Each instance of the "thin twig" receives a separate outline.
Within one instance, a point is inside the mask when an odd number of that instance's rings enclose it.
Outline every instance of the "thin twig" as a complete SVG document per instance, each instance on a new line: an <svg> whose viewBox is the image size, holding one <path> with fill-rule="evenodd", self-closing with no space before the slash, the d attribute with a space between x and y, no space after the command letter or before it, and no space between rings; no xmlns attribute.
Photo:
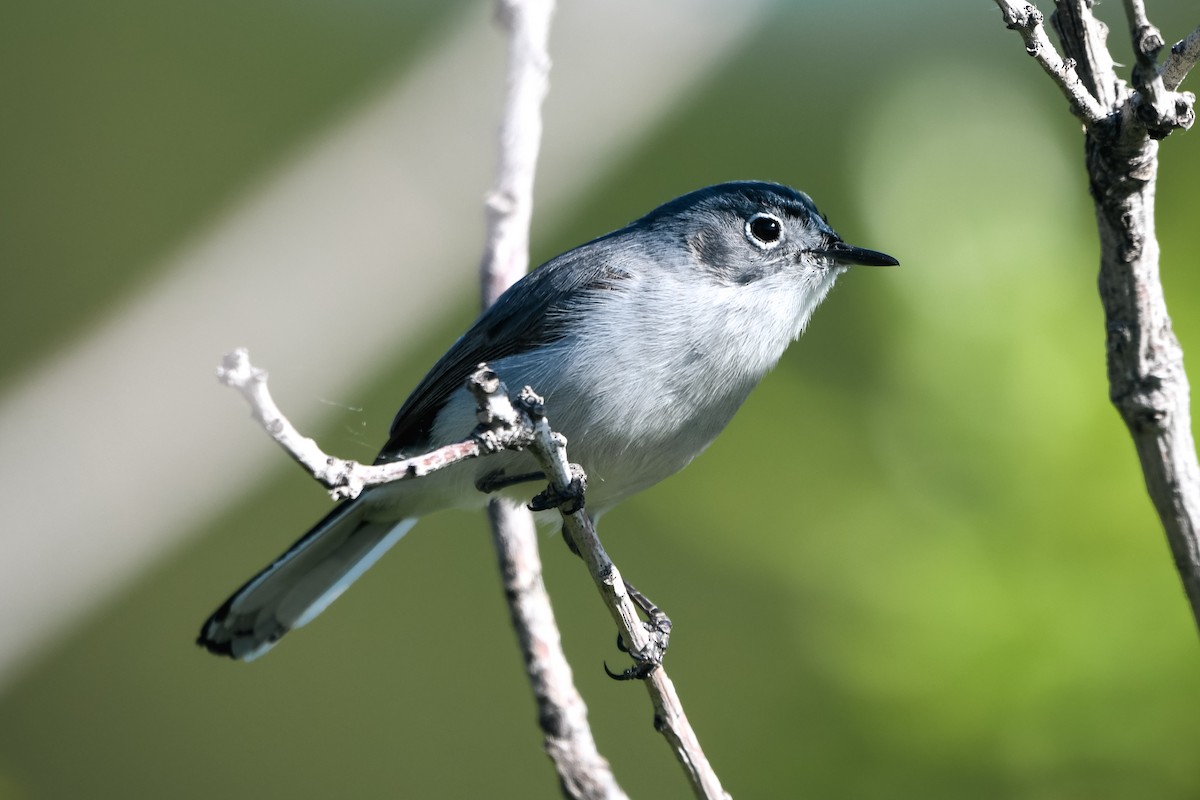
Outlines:
<svg viewBox="0 0 1200 800"><path fill-rule="evenodd" d="M1150 22L1146 12L1144 0L1124 0L1135 59L1135 64L1132 71L1132 81L1138 94L1133 99L1133 107L1152 138L1163 138L1176 128L1189 128L1192 123L1191 101L1167 88L1157 65L1157 56L1166 43L1157 27Z"/></svg>
<svg viewBox="0 0 1200 800"><path fill-rule="evenodd" d="M535 527L528 509L500 500L489 502L488 513L495 535L498 563L511 616L538 707L538 721L544 735L544 746L558 772L563 793L570 798L619 800L627 797L616 782L608 763L599 753L587 720L587 709L573 682L572 670L562 649L561 638L544 584Z"/></svg>
<svg viewBox="0 0 1200 800"><path fill-rule="evenodd" d="M267 384L268 372L253 365L244 347L225 355L217 371L220 382L239 391L250 407L252 416L292 458L314 478L328 487L336 499L353 499L366 487L426 476L468 459L484 456L503 450L522 450L535 444L536 431L530 417L510 402L504 385L486 364L481 364L466 382L477 401L477 413L480 423L468 438L411 458L374 465L338 458L325 453L312 438L302 436L275 403Z"/></svg>
<svg viewBox="0 0 1200 800"><path fill-rule="evenodd" d="M529 433L519 428L500 424L492 428L481 428L476 435L415 457L373 465L337 458L324 453L313 439L302 436L277 406L267 387L267 372L252 365L246 349L240 348L225 355L217 371L218 379L224 384L238 390L248 402L255 418L285 451L329 491L334 500L354 499L368 486L421 477L463 461L509 447L522 448Z"/></svg>
<svg viewBox="0 0 1200 800"><path fill-rule="evenodd" d="M560 635L542 578L535 525L530 510L499 499L489 502L488 515L504 593L535 699L546 752L554 763L564 795L573 798L620 800L626 796L597 748L588 723L586 706L574 684L571 668L562 650ZM548 89L548 38L554 0L497 0L496 16L509 38L506 97L499 135L499 155L494 186L486 201L487 231L480 269L481 299L485 309L526 272L534 177L541 138L541 106ZM507 399L506 390L497 394Z"/></svg>
<svg viewBox="0 0 1200 800"><path fill-rule="evenodd" d="M528 248L534 179L542 132L541 105L548 91L550 62L548 51L549 27L554 8L554 0L496 0L496 18L509 35L506 100L499 132L499 155L494 185L486 199L487 231L481 265L481 297L483 308L488 306L528 270Z"/></svg>
<svg viewBox="0 0 1200 800"><path fill-rule="evenodd" d="M1175 44L1171 49L1171 53L1164 61L1160 68L1160 72L1165 88L1174 91L1179 87L1200 58L1200 25L1186 37Z"/></svg>
<svg viewBox="0 0 1200 800"><path fill-rule="evenodd" d="M1144 0L1124 0L1124 5L1136 56L1148 56L1153 59L1165 43L1158 29L1150 21L1146 12Z"/></svg>
<svg viewBox="0 0 1200 800"><path fill-rule="evenodd" d="M1095 0L1055 0L1055 10L1051 16L1051 23L1059 38L1063 56L1074 65L1080 79L1091 94L1109 114L1113 113L1121 100L1128 92L1124 82L1116 74L1115 65L1107 46L1108 27L1091 12Z"/></svg>
<svg viewBox="0 0 1200 800"><path fill-rule="evenodd" d="M995 0L1002 13L1004 21L1007 27L1018 32L1024 40L1027 53L1034 58L1067 98L1073 111L1087 125L1095 124L1107 116L1107 111L1082 82L1073 61L1062 59L1046 34L1042 13L1032 4L1015 0Z"/></svg>
<svg viewBox="0 0 1200 800"><path fill-rule="evenodd" d="M579 503L582 491L577 473L566 460L566 439L551 430L550 423L541 412L541 402L527 387L518 403L534 418L534 442L528 447L546 475L554 492L560 500L565 532L585 562L635 660L648 668L645 683L655 711L654 725L667 740L683 768L696 797L705 800L728 800L729 796L724 790L688 720L674 686L661 663L665 646L665 632L653 629L641 620L627 590L626 583L597 536L591 519Z"/></svg>

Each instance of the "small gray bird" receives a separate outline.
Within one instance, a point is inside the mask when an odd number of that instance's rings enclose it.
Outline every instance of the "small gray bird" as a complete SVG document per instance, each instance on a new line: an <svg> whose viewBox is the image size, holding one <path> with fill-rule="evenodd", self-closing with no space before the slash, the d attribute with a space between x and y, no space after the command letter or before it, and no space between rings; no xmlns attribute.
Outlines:
<svg viewBox="0 0 1200 800"><path fill-rule="evenodd" d="M412 456L466 437L476 424L474 403L464 383L479 362L487 362L511 388L529 385L544 396L551 424L569 440L569 454L588 474L587 508L594 519L622 500L680 470L713 441L752 390L804 329L812 313L848 265L897 265L892 256L848 245L834 232L806 194L771 182L734 182L707 187L672 200L630 224L550 260L515 284L443 355L400 408L376 463ZM338 506L274 562L234 593L204 624L197 642L212 652L247 661L264 654L284 633L310 622L425 515L446 508L483 507L489 498L476 486L501 484L538 470L528 454L505 452L454 466L422 479L377 486Z"/></svg>

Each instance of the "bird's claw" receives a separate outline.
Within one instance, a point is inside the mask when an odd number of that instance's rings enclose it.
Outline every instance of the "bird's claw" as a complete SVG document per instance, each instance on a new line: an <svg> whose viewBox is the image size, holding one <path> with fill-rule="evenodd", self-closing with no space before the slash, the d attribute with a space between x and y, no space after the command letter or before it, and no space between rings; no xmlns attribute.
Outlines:
<svg viewBox="0 0 1200 800"><path fill-rule="evenodd" d="M558 509L564 514L571 515L583 509L586 489L586 477L581 467L575 463L570 465L572 477L570 484L562 491L551 485L532 498L528 508L533 511L542 511Z"/></svg>
<svg viewBox="0 0 1200 800"><path fill-rule="evenodd" d="M648 634L647 646L639 651L634 651L620 633L617 637L617 650L628 655L635 661L633 665L619 673L614 672L604 663L605 672L612 679L621 681L646 679L663 663L669 640L670 620L660 613L661 621L653 620L642 623Z"/></svg>
<svg viewBox="0 0 1200 800"><path fill-rule="evenodd" d="M653 671L659 665L650 663L638 664L630 667L619 673L613 672L604 661L604 669L607 675L612 679L617 681L642 680L648 678Z"/></svg>

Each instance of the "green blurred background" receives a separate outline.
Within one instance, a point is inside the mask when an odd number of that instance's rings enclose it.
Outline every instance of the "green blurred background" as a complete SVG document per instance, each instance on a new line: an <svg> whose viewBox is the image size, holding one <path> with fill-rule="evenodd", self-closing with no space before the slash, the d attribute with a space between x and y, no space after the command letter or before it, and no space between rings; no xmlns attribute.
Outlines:
<svg viewBox="0 0 1200 800"><path fill-rule="evenodd" d="M1195 735L1200 703L1197 636L1122 424L1107 402L1094 235L1077 123L990 2L845 2L757 6L749 35L704 69L702 83L653 121L612 118L613 128L639 127L635 143L548 226L534 222L534 259L540 261L694 187L738 177L777 180L808 190L847 240L897 255L901 269L851 273L713 448L683 473L606 516L601 533L623 572L669 612L676 625L668 664L708 755L734 797L1198 798ZM426 521L319 620L249 667L209 657L191 644L199 624L222 598L321 515L327 500L280 455L237 502L217 504L136 578L97 596L0 683L0 798L252 797L557 797L501 596L483 519L450 513ZM179 243L199 234L244 192L460 26L467 3L68 1L0 9L0 265L0 389L12 393L43 362L76 346L162 275ZM554 537L545 539L546 578L600 747L633 797L689 796L640 688L607 680L601 662L619 663L610 622L580 565ZM339 398L317 435L330 451L369 458L405 393L475 313L472 259L463 263L460 298L435 327L387 358L359 385L320 386L317 396L280 398L285 407ZM1194 372L1200 356L1200 282L1193 253L1200 151L1194 134L1173 135L1163 146L1158 219L1168 300ZM1180 4L1150 3L1150 15L1172 42L1200 21ZM482 209L456 209L441 235L480 236ZM77 537L120 536L109 519L90 530L58 531L64 549ZM103 426L84 412L76 420L30 419L29 426ZM173 464L167 450L162 464L188 492L188 465ZM352 263L340 263L329 284L360 282ZM444 102L495 102L499 80L473 97ZM238 440L261 446L251 425L239 416ZM211 391L223 413L241 400ZM491 129L479 131L479 148L493 149ZM422 281L422 264L396 263ZM637 25L636 6L613 8Z"/></svg>

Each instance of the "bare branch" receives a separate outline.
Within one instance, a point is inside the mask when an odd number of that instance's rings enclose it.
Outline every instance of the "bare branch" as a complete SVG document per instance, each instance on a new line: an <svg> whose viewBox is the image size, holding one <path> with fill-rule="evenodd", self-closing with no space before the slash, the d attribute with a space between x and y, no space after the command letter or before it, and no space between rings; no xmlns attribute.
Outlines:
<svg viewBox="0 0 1200 800"><path fill-rule="evenodd" d="M419 456L375 465L365 465L357 461L340 459L327 454L310 438L302 436L276 405L267 386L267 372L252 365L247 349L239 348L225 356L217 371L220 382L239 391L250 405L253 416L286 452L327 489L335 500L354 499L367 487L424 476L462 461L510 447L522 448L529 433L515 425L515 415L506 420L497 412L490 423L468 438Z"/></svg>
<svg viewBox="0 0 1200 800"><path fill-rule="evenodd" d="M506 100L499 132L500 147L495 183L486 200L487 232L481 266L481 303L485 308L527 271L529 234L532 212L532 193L542 130L541 105L547 93L550 62L547 46L550 22L554 7L554 0L496 0L496 17L509 35Z"/></svg>
<svg viewBox="0 0 1200 800"><path fill-rule="evenodd" d="M573 682L572 670L563 653L560 635L542 577L542 569L533 519L528 510L501 500L489 503L488 514L493 530L499 568L512 619L538 706L538 720L545 736L544 747L557 769L564 794L572 798L620 800L627 797L615 780L608 763L599 753L588 723L586 706Z"/></svg>
<svg viewBox="0 0 1200 800"><path fill-rule="evenodd" d="M1092 0L1057 0L1053 22L1067 55L1079 63L1080 77L1112 113L1086 127L1085 152L1100 241L1099 287L1106 320L1109 397L1123 418L1136 447L1148 491L1158 513L1196 622L1200 626L1200 469L1191 430L1190 393L1181 347L1173 332L1160 278L1158 242L1155 235L1154 204L1158 162L1158 140L1177 127L1188 127L1194 119L1192 94L1172 91L1196 59L1197 42L1184 40L1161 71L1153 65L1163 40L1147 17L1142 0L1124 0L1137 59L1133 72L1134 93L1116 75L1105 41L1105 27L1091 14ZM1027 4L998 1L1011 28L1018 9L1032 16L1037 12Z"/></svg>
<svg viewBox="0 0 1200 800"><path fill-rule="evenodd" d="M1154 59L1165 43L1158 29L1150 22L1146 12L1144 0L1124 0L1127 18L1134 47L1135 57Z"/></svg>
<svg viewBox="0 0 1200 800"><path fill-rule="evenodd" d="M563 517L565 533L585 562L635 660L647 668L645 682L655 710L655 726L665 737L684 769L696 797L706 800L725 800L729 798L703 751L686 715L673 685L661 663L666 643L665 632L641 621L621 574L606 552L582 506L583 478L566 460L566 439L553 431L542 412L541 401L527 386L517 403L532 416L534 427L534 442L529 449L547 476Z"/></svg>
<svg viewBox="0 0 1200 800"><path fill-rule="evenodd" d="M1052 24L1060 40L1064 56L1075 64L1077 72L1089 91L1110 114L1127 93L1127 88L1115 72L1115 66L1107 47L1108 27L1091 13L1094 0L1055 0L1055 10L1051 17Z"/></svg>
<svg viewBox="0 0 1200 800"><path fill-rule="evenodd" d="M1179 87L1200 58L1200 25L1185 38L1176 43L1171 49L1171 53L1160 68L1164 86L1169 90L1175 90Z"/></svg>
<svg viewBox="0 0 1200 800"><path fill-rule="evenodd" d="M546 418L542 415L541 400L526 386L520 401L533 418L534 442L529 449L546 475L563 516L564 528L587 566L614 619L629 645L630 653L637 661L645 663L661 663L662 649L652 638L640 618L618 569L611 560L595 532L593 524L583 508L583 500L585 477L567 462L565 451L566 438L552 431Z"/></svg>
<svg viewBox="0 0 1200 800"><path fill-rule="evenodd" d="M1161 139L1177 128L1190 128L1194 121L1194 97L1189 93L1175 93L1166 87L1161 73L1157 66L1157 57L1165 43L1159 31L1148 19L1143 0L1124 0L1136 62L1132 74L1133 84L1138 93L1133 99L1132 107L1152 138Z"/></svg>
<svg viewBox="0 0 1200 800"><path fill-rule="evenodd" d="M700 746L699 742L684 713L682 705L674 687L665 670L660 667L652 672L646 681L655 711L655 726L667 739L692 782L695 797L707 800L730 800L730 795L724 791Z"/></svg>
<svg viewBox="0 0 1200 800"><path fill-rule="evenodd" d="M1101 241L1100 293L1105 312L1110 399L1124 420L1134 442L1148 491L1161 521L1196 622L1200 626L1200 471L1191 430L1189 382L1183 364L1183 351L1172 329L1159 274L1159 247L1153 235L1153 178L1132 191L1116 189L1117 182L1102 175L1103 185L1114 187L1113 195L1096 202Z"/></svg>
<svg viewBox="0 0 1200 800"><path fill-rule="evenodd" d="M596 745L587 720L587 708L573 682L572 672L564 654L549 597L543 585L535 526L529 510L498 499L489 502L488 515L506 600L536 702L546 750L556 768L564 795L573 798L621 800L626 797ZM494 186L486 201L487 231L480 269L482 305L486 308L526 272L534 177L541 138L541 106L548 89L548 35L554 0L497 0L495 15L509 37L506 99L499 134L498 163ZM502 383L492 397L509 401Z"/></svg>
<svg viewBox="0 0 1200 800"><path fill-rule="evenodd" d="M541 133L540 106L547 90L550 61L545 47L552 5L549 0L497 0L497 16L510 33L507 103L500 134L500 158L495 187L487 198L488 232L481 268L482 299L485 307L526 271L528 264L528 231L531 217L533 180ZM536 442L529 448L550 478L552 488L566 498L569 488L575 488L576 508L563 508L564 527L584 561L638 663L657 665L647 680L655 710L655 720L682 764L697 796L717 800L727 797L701 749L672 685L661 666L666 637L654 637L641 621L617 569L602 546L587 515L582 510L582 479L574 475L565 457L565 439L552 433L542 413L541 402L527 386L521 397L527 409L534 412ZM514 512L493 502L489 508L502 574L518 567L510 553L529 551L536 554L536 540L511 541L530 525L506 522ZM528 635L518 607L522 600L510 594L510 606L532 677L537 669L535 652L525 640ZM577 755L560 760L547 730L547 749L556 762L566 792L578 775ZM598 753L586 757L583 762L599 765L598 777L585 779L603 782L609 792L621 792ZM534 687L543 719L553 698L542 692L535 678ZM585 720L579 732L587 739L570 745L569 749L594 748Z"/></svg>
<svg viewBox="0 0 1200 800"><path fill-rule="evenodd" d="M1087 126L1103 119L1109 113L1082 82L1073 60L1063 61L1045 32L1042 13L1032 4L1015 0L995 0L1007 27L1020 33L1025 43L1027 53L1032 56L1059 87L1068 100L1073 113L1080 117Z"/></svg>

